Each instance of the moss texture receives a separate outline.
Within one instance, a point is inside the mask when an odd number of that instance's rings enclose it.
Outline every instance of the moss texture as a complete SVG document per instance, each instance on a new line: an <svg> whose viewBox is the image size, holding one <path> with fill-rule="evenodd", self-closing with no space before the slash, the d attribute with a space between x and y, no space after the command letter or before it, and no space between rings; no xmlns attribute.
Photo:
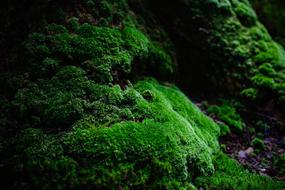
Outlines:
<svg viewBox="0 0 285 190"><path fill-rule="evenodd" d="M19 171L19 175L24 175L33 181L27 185L25 181L20 181L15 187L19 186L49 189L54 188L75 188L79 187L88 188L149 188L153 189L162 188L192 188L191 180L198 176L209 175L214 172L212 157L218 150L217 136L219 132L218 126L210 119L204 115L175 87L167 87L160 85L154 80L139 81L134 87L129 87L124 91L110 87L106 87L110 96L114 98L116 105L108 105L104 110L104 104L99 107L99 102L93 102L93 106L97 105L98 113L87 115L75 122L69 131L56 134L46 134L43 129L27 128L10 142L18 153L13 162L20 163L13 166L15 171ZM63 107L64 110L72 110L74 114L78 110L85 110L71 101L70 106L79 107L75 110L71 107ZM61 113L62 118L57 118L67 122L65 112L53 110L54 114ZM121 96L121 102L125 102L124 108L117 107ZM55 108L61 108L61 106L51 106ZM53 175L53 181L48 177Z"/></svg>
<svg viewBox="0 0 285 190"><path fill-rule="evenodd" d="M259 1L255 0L250 0L253 6L257 13L259 18L265 25L268 29L271 35L278 41L284 45L285 45L285 39L284 30L285 9L285 5L284 1L280 0L263 0Z"/></svg>
<svg viewBox="0 0 285 190"><path fill-rule="evenodd" d="M273 40L265 28L259 21L250 3L246 0L226 0L220 1L216 0L206 1L187 0L176 3L150 3L152 8L169 33L177 49L180 75L180 79L179 84L186 90L196 89L199 91L214 92L221 93L239 97L240 93L255 100L260 104L273 100L276 107L282 107L283 101L284 66L284 51L283 47ZM272 75L264 74L260 77L259 69L262 64L266 64L273 69L276 75ZM175 7L176 13L165 7Z"/></svg>
<svg viewBox="0 0 285 190"><path fill-rule="evenodd" d="M245 124L241 117L237 112L237 110L235 104L237 104L237 103L225 100L220 100L217 105L210 105L206 102L204 102L204 106L207 112L210 116L219 120L220 122L219 126L220 126L222 136L229 134L231 131L231 129L237 131L241 132L244 128Z"/></svg>
<svg viewBox="0 0 285 190"><path fill-rule="evenodd" d="M269 100L277 96L276 103L281 106L285 99L284 85L285 81L283 72L285 56L284 49L277 43L273 41L247 1L230 0L186 0L173 3L175 10L169 15L166 8L159 12L155 4L148 1L139 1L136 5L133 1L117 0L89 0L69 2L44 0L31 4L41 12L30 12L21 18L9 16L23 7L22 3L13 10L3 9L5 32L0 34L1 47L8 43L5 39L16 37L8 46L12 50L0 56L4 66L0 79L0 154L0 174L6 174L0 188L8 189L197 189L201 187L208 189L282 189L285 185L280 182L248 172L226 156L220 153L218 137L226 131L202 112L172 83L179 73L178 83L183 87L181 79L187 81L192 88L196 89L195 80L205 77L207 86L213 86L219 92L222 84L235 95L240 94L254 100ZM225 102L222 106L209 108L209 112L215 114L231 127L242 129L243 122L232 106ZM13 23L26 22L36 15L32 27L16 25L15 28L24 32L19 36L14 32L7 34L14 28ZM183 53L175 57L173 46ZM186 56L185 50L190 46L190 50L198 49ZM177 30L179 34L169 30L168 23ZM194 65L193 61L197 55L201 57ZM165 2L161 8L169 6L169 2ZM208 55L201 56L200 51ZM222 77L216 73L225 73Z"/></svg>
<svg viewBox="0 0 285 190"><path fill-rule="evenodd" d="M198 187L202 187L207 190L214 190L223 189L228 190L232 189L239 190L248 189L257 190L261 189L265 190L276 189L282 189L283 187L282 182L278 183L274 182L269 178L265 176L260 176L256 174L252 174L240 166L238 164L236 161L229 158L221 152L215 159L214 164L218 171L213 176L209 177L204 177L196 179L196 183Z"/></svg>

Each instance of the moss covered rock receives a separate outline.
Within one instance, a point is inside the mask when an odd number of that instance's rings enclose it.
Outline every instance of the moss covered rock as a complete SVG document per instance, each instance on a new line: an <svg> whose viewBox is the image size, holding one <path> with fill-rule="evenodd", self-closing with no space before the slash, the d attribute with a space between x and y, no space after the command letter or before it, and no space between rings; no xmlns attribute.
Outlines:
<svg viewBox="0 0 285 190"><path fill-rule="evenodd" d="M78 187L91 188L149 188L153 189L160 188L188 188L192 187L191 180L198 176L209 175L214 172L212 157L218 150L217 137L219 133L219 128L214 122L203 114L175 87L168 87L160 85L154 80L139 81L134 87L129 87L124 91L117 89L116 93L121 94L122 101L131 101L123 98L127 93L132 93L133 102L123 108L112 108L112 105L105 105L111 107L105 110L103 104L98 111L103 113L99 116L95 114L87 115L73 124L71 130L56 134L48 134L41 129L29 128L24 130L11 141L18 155L14 161L21 164L12 167L14 171L25 172L26 177L19 180L15 187L22 186L48 189L53 188L74 188ZM51 108L67 110L72 110L72 108L51 105ZM61 110L62 120L66 122L65 113ZM127 112L128 119L119 115L123 112ZM147 92L151 94L152 98L145 98ZM28 184L26 179L33 180L32 184ZM109 93L113 91L113 88L108 87ZM72 101L69 106L77 106ZM53 181L48 177L53 175ZM58 113L55 109L52 113ZM114 120L109 122L108 118Z"/></svg>
<svg viewBox="0 0 285 190"><path fill-rule="evenodd" d="M171 2L167 3L149 3L151 7L154 11L171 36L177 50L180 75L180 79L179 84L186 90L196 89L199 91L214 92L237 96L244 90L242 94L246 94L254 98L259 102L275 101L275 105L280 108L283 104L281 101L283 93L275 88L285 81L281 78L285 65L284 55L285 55L283 47L273 40L265 28L259 21L249 1L245 0L201 1L190 0L175 3ZM276 72L276 76L269 76L261 78L258 71L260 66L265 63L270 65ZM165 8L167 7L175 7L175 11Z"/></svg>
<svg viewBox="0 0 285 190"><path fill-rule="evenodd" d="M141 1L136 4L132 1L120 0L86 0L67 3L61 1L46 1L34 2L33 7L39 8L42 13L29 12L22 20L27 21L32 17L42 15L31 23L33 27L16 25L16 29L24 33L18 37L15 32L7 35L0 34L1 48L7 44L5 36L16 39L9 46L12 52L0 57L6 67L1 71L0 120L0 173L5 173L2 189L195 189L202 188L215 189L246 189L251 187L255 189L282 189L285 184L248 172L224 155L220 155L218 139L222 128L198 109L176 86L169 83L180 72L178 83L185 88L182 78L192 88L196 89L195 81L202 79L200 85L205 89L210 86L223 93L222 86L236 94L243 90L242 94L253 99L263 98L263 91L272 92L278 99L278 103L284 101L284 51L280 45L273 41L246 0L211 0L203 1L189 0L174 2L158 2L161 7L156 7L157 2ZM241 129L243 125L242 120L231 106L226 104L221 107L213 107L212 112L218 115L229 125ZM5 24L5 32L13 30L13 23L21 22L21 18L10 17ZM176 63L171 40L175 43L178 54ZM2 13L7 17L11 14L8 9ZM21 4L14 9L18 11L24 6ZM163 27L170 33L169 38ZM171 12L167 7L172 7Z"/></svg>

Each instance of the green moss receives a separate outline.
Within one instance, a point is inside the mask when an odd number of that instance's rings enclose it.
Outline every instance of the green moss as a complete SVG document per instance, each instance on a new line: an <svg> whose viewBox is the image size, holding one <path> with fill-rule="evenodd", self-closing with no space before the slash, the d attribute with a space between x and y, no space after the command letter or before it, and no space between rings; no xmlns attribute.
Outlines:
<svg viewBox="0 0 285 190"><path fill-rule="evenodd" d="M212 115L221 121L225 123L226 124L221 124L221 128L223 129L223 134L227 134L229 131L229 129L233 128L240 131L242 130L245 124L244 123L242 120L240 115L238 114L236 109L231 102L227 101L223 101L222 100L221 105L206 105L207 109L207 112L211 115ZM223 125L227 125L229 127L227 127Z"/></svg>
<svg viewBox="0 0 285 190"><path fill-rule="evenodd" d="M188 0L189 4L185 3L183 6L179 7L183 14L172 14L172 18L178 16L182 23L186 23L191 22L193 30L183 25L178 24L173 21L173 24L179 32L173 34L173 38L177 40L178 46L181 45L182 52L185 44L181 42L189 43L188 48L195 52L196 48L198 53L189 55L186 52L178 53L182 58L179 57L182 72L185 70L185 80L182 75L183 81L205 81L205 85L213 86L217 93L227 88L231 95L241 95L251 100L260 101L258 100L267 101L270 99L277 99L276 103L277 107L282 101L284 95L276 90L278 85L285 81L276 75L283 75L285 53L283 47L273 40L264 26L258 20L255 12L247 0L240 1L236 0L224 1L213 0L213 1L196 2L193 0ZM229 14L225 14L220 8L224 4L228 5ZM178 34L189 34L196 37L190 38ZM194 33L199 30L203 28L200 36ZM192 19L187 20L187 18L195 18L200 16L200 21ZM256 89L249 91L242 91L245 89ZM191 74L191 70L195 67L194 71ZM166 12L171 15L171 11ZM221 73L227 73L222 76ZM163 16L167 17L167 13ZM202 74L195 74L199 72Z"/></svg>
<svg viewBox="0 0 285 190"><path fill-rule="evenodd" d="M66 64L80 66L87 72L88 76L97 82L105 84L115 82L123 76L131 73L132 69L132 63L136 60L148 60L142 63L150 65L159 62L161 66L157 68L167 75L172 75L174 66L171 57L166 54L164 49L153 48L154 46L147 36L134 27L126 27L123 29L118 28L102 27L95 26L87 23L81 24L77 22L76 18L69 19L70 28L70 32L62 25L57 25L53 24L46 26L46 33L36 33L32 34L25 44L27 55L27 61L30 74L32 74L37 77L47 76L52 74L51 70L44 67L52 67L56 69L58 66ZM151 68L146 66L139 67L146 71L138 71L144 73ZM51 63L50 60L56 60L56 62ZM44 64L37 64L42 61ZM46 64L54 65L56 66L49 66ZM48 59L50 62L44 61Z"/></svg>
<svg viewBox="0 0 285 190"><path fill-rule="evenodd" d="M202 186L207 189L277 189L281 189L284 185L270 179L249 173L224 155L219 155L213 160L219 150L218 135L228 134L233 127L241 131L244 125L234 106L224 101L221 106L214 106L208 110L223 122L219 126L206 116L175 86L163 85L151 79L139 81L133 87L129 80L140 78L144 75L167 79L175 73L175 67L167 39L147 35L148 28L139 25L137 19L140 14L131 12L125 0L86 0L67 5L67 11L57 8L61 19L55 19L57 24L49 24L41 30L33 29L37 33L32 33L23 44L25 51L19 55L19 76L6 81L1 79L1 84L11 89L8 98L0 95L1 155L1 170L6 172L12 183L11 189L188 189L197 189ZM185 9L174 8L175 18L162 18L182 36L188 36L188 31L181 31L174 25L173 20L191 31L190 41L180 39L183 45L188 44L195 50L192 55L199 53L198 61L186 60L196 75L201 75L193 64L200 64L199 59L203 59L206 74L215 80L214 84L236 88L251 88L244 94L253 97L272 80L274 84L272 90L278 91L280 97L285 97L284 78L282 74L283 50L278 44L274 43L262 25L256 20L256 16L247 1L221 0L195 1L181 1ZM156 17L150 14L150 22L157 26ZM134 9L140 9L144 4L138 3ZM51 19L47 19L43 24L50 23ZM200 50L207 55L200 56ZM55 7L59 4L53 4L49 7ZM5 135L12 137L5 140ZM164 1L160 6L168 4ZM227 73L222 75L216 73Z"/></svg>
<svg viewBox="0 0 285 190"><path fill-rule="evenodd" d="M33 179L32 185L36 187L53 188L75 188L79 187L90 188L145 188L152 189L163 188L178 189L182 188L195 189L190 181L196 177L213 174L212 155L218 151L217 137L219 133L219 129L217 125L200 111L195 105L190 102L186 96L175 87L168 87L160 85L156 81L149 79L138 83L124 91L115 86L113 88L97 85L96 94L90 93L110 100L93 101L92 105L96 108L92 115L83 114L83 118L74 123L71 130L53 135L44 133L38 129L25 129L21 135L16 137L13 146L19 151L17 159L28 158L27 160L17 161L28 173L26 175L29 179ZM71 67L72 72L64 70L54 78L65 80L60 77L73 78L82 77L83 71ZM71 108L66 109L58 105L51 105L52 110L47 110L47 113L54 114L60 113L63 118L66 112L53 109L75 110ZM90 109L88 98L84 100L87 107L84 111ZM74 85L74 81L62 85L69 89L68 84ZM76 103L70 101L70 106L77 107ZM55 176L52 181L48 181L48 176ZM53 99L54 104L57 104L57 100ZM88 97L86 91L83 97ZM82 90L86 88L80 84ZM105 88L107 94L102 93ZM51 115L48 120L53 121ZM69 121L65 117L62 121ZM86 86L92 86L92 82ZM116 107L122 103L122 107ZM72 91L76 92L74 86Z"/></svg>
<svg viewBox="0 0 285 190"><path fill-rule="evenodd" d="M264 150L265 146L263 140L260 139L256 137L256 138L253 139L251 143L252 143L253 147L257 150Z"/></svg>
<svg viewBox="0 0 285 190"><path fill-rule="evenodd" d="M268 46L266 50L264 51L262 51L255 56L255 61L258 63L271 63L275 66L284 66L285 60L285 52L283 48L279 44L275 42L270 42L272 43L268 43Z"/></svg>
<svg viewBox="0 0 285 190"><path fill-rule="evenodd" d="M285 102L285 83L281 82L282 83L276 84L276 89L279 95L279 100L282 104L283 103Z"/></svg>
<svg viewBox="0 0 285 190"><path fill-rule="evenodd" d="M148 63L150 64L146 66L148 66L151 68L156 68L153 70L157 70L160 75L165 76L170 76L174 74L173 60L172 59L168 52L163 48L162 48L160 43L155 42L151 44L149 52L150 56L150 59L146 61L150 62Z"/></svg>
<svg viewBox="0 0 285 190"><path fill-rule="evenodd" d="M138 93L131 90L122 91L118 85L100 85L87 78L87 73L81 68L73 66L64 66L50 79L42 79L34 83L29 82L27 86L17 92L14 100L10 102L6 108L7 113L18 111L14 119L21 124L21 128L38 126L50 130L54 130L58 128L64 129L69 128L76 121L86 116L92 115L96 118L97 122L102 124L116 122L123 116L126 120L133 118L132 113L129 114L129 117L126 117L126 112L132 112L133 107L136 104ZM32 118L38 118L36 123ZM139 113L137 117L143 117ZM128 110L128 105L132 108Z"/></svg>
<svg viewBox="0 0 285 190"><path fill-rule="evenodd" d="M256 90L258 89L253 88L250 88L242 90L241 95L249 99L255 100L257 96L258 91Z"/></svg>
<svg viewBox="0 0 285 190"><path fill-rule="evenodd" d="M262 64L262 65L258 67L258 69L261 74L273 77L275 77L277 73L276 72L272 65L268 63L266 63Z"/></svg>
<svg viewBox="0 0 285 190"><path fill-rule="evenodd" d="M231 189L238 190L242 190L246 189L257 190L263 189L264 190L270 190L274 189L279 190L283 189L285 185L283 182L277 182L268 177L255 174L251 173L240 166L236 161L229 158L224 154L220 153L215 159L214 164L217 171L213 176L207 177L197 178L195 182L196 187L201 187L207 190L233 190Z"/></svg>
<svg viewBox="0 0 285 190"><path fill-rule="evenodd" d="M51 24L47 26L46 25L45 29L47 33L52 35L53 34L67 33L68 31L66 27L62 25L55 24Z"/></svg>
<svg viewBox="0 0 285 190"><path fill-rule="evenodd" d="M17 147L18 154L23 150L22 148L26 147L24 155L30 160L24 165L16 165L14 166L16 170L25 170L25 176L32 180L34 183L29 185L25 184L13 184L10 188L31 188L31 185L35 187L39 187L42 189L48 189L52 186L61 189L71 188L73 185L78 183L77 175L76 172L78 165L74 160L69 157L63 155L64 150L62 144L59 144L59 135L48 135L44 134L42 130L38 129L30 128L25 130L19 135L18 135L14 145Z"/></svg>
<svg viewBox="0 0 285 190"><path fill-rule="evenodd" d="M284 1L280 0L273 0L275 1L269 0L251 0L250 2L252 3L262 23L267 27L271 34L276 39L278 38L282 41L284 38L285 40L284 29L285 10L285 6Z"/></svg>
<svg viewBox="0 0 285 190"><path fill-rule="evenodd" d="M209 12L212 11L215 13L219 13L224 15L227 16L233 14L232 8L230 2L227 0L220 1L218 0L209 0L205 1L206 6L209 7Z"/></svg>
<svg viewBox="0 0 285 190"><path fill-rule="evenodd" d="M222 123L218 123L220 128L220 136L225 136L230 134L231 132L230 127L227 125Z"/></svg>
<svg viewBox="0 0 285 190"><path fill-rule="evenodd" d="M242 2L239 2L235 8L235 14L236 12L238 19L239 17L240 22L246 26L251 26L255 24L257 20L257 17L255 12L249 5Z"/></svg>
<svg viewBox="0 0 285 190"><path fill-rule="evenodd" d="M281 176L285 174L285 168L284 170L285 166L285 154L282 154L282 155L275 157L274 161L273 162L274 167L277 171L279 176L280 175Z"/></svg>
<svg viewBox="0 0 285 190"><path fill-rule="evenodd" d="M278 99L278 103L282 103L282 98L284 94L284 79L285 81L284 75L282 70L280 71L276 71L278 67L277 65L277 67L273 64L267 63L263 63L265 64L260 65L255 73L255 74L251 79L252 82L255 87L256 88L250 88L256 90L255 98L260 97L258 98L262 98L262 94L260 93L258 89L270 91L276 94L277 94ZM246 90L242 92L245 97L247 95L245 94L246 92L250 93ZM250 94L247 94L249 96L250 98Z"/></svg>
<svg viewBox="0 0 285 190"><path fill-rule="evenodd" d="M267 30L261 23L257 22L255 26L253 26L249 29L250 33L250 35L251 35L253 39L257 40L261 40L259 42L259 44L261 44L265 47L260 50L264 51L268 46L266 42L268 42L272 40L272 39Z"/></svg>
<svg viewBox="0 0 285 190"><path fill-rule="evenodd" d="M275 82L273 78L265 76L261 74L258 74L251 78L251 80L253 83L255 85L259 87L264 87L269 89L273 89L275 84Z"/></svg>
<svg viewBox="0 0 285 190"><path fill-rule="evenodd" d="M125 38L125 42L127 49L128 50L135 56L147 55L149 47L149 40L143 33L138 30L134 28L133 28L128 27L123 30L123 34Z"/></svg>

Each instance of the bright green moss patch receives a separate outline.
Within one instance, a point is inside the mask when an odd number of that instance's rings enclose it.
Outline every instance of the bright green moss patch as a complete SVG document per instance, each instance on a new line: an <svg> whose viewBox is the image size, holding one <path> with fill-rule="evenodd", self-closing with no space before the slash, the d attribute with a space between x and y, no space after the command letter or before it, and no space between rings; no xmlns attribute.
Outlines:
<svg viewBox="0 0 285 190"><path fill-rule="evenodd" d="M259 176L261 175L251 173L240 166L236 161L229 158L225 154L221 153L214 159L215 168L217 172L210 177L205 177L197 178L195 182L196 187L202 187L206 190L242 190L246 189L257 190L263 189L261 190L282 190L285 186L284 182L278 182L274 181L270 178L265 176Z"/></svg>
<svg viewBox="0 0 285 190"><path fill-rule="evenodd" d="M285 62L285 52L282 46L277 43L273 42L272 43L268 43L265 51L262 51L256 55L255 60L258 63L271 63L275 66L283 66L284 68Z"/></svg>
<svg viewBox="0 0 285 190"><path fill-rule="evenodd" d="M78 104L71 102L65 106L76 106L79 113L83 113L83 118L74 123L71 130L56 134L45 134L42 130L30 128L25 130L11 142L16 152L19 157L15 157L17 165L12 168L23 167L28 179L33 179L32 185L36 187L53 188L127 188L148 188L152 189L163 188L184 188L189 189L194 188L190 182L194 177L211 175L214 171L212 157L218 150L217 137L219 133L219 129L217 125L200 111L195 105L191 103L185 95L176 88L163 86L152 80L139 81L135 86L123 91L115 86L111 88L97 85L97 94L103 98L109 98L98 102L96 96L93 103L84 102ZM72 78L67 75L82 76L82 70L56 76ZM46 113L54 114L61 113L63 117L70 115L60 110L51 110ZM51 108L73 110L62 106L52 105ZM22 184L25 188L25 181L20 180L17 185ZM92 111L93 115L86 115L86 110ZM55 176L50 182L48 176ZM124 107L118 107L121 101ZM94 111L89 109L92 104ZM68 84L61 84L68 88ZM81 83L81 89L85 88ZM63 121L69 121L65 117ZM54 104L59 101L53 100ZM61 98L62 102L66 98Z"/></svg>
<svg viewBox="0 0 285 190"><path fill-rule="evenodd" d="M241 95L249 99L254 100L256 99L258 91L256 90L258 89L253 88L250 88L242 90Z"/></svg>
<svg viewBox="0 0 285 190"><path fill-rule="evenodd" d="M256 75L250 79L252 80L252 81L254 85L261 87L265 87L269 89L274 88L274 85L275 83L273 78L262 75Z"/></svg>

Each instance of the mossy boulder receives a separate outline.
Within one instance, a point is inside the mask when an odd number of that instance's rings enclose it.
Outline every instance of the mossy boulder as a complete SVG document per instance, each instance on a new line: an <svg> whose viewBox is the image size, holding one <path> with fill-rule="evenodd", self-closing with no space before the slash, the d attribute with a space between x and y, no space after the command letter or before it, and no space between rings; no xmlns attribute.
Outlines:
<svg viewBox="0 0 285 190"><path fill-rule="evenodd" d="M153 80L145 80L140 82L124 91L117 89L116 92L123 95L117 99L124 101L123 96L132 91L132 98L136 97L133 102L124 108L106 109L97 106L102 115L95 114L83 116L75 122L70 130L56 134L49 134L38 128L27 128L11 141L17 154L14 161L20 164L9 168L21 173L25 171L27 179L33 180L32 184L27 184L26 178L20 179L16 184L24 187L47 188L75 188L79 187L90 188L149 188L153 189L160 188L189 188L193 185L189 182L197 176L208 175L214 172L212 157L218 150L217 137L219 133L219 127L210 119L206 116L194 105L175 87L167 87L159 84ZM119 117L120 113L127 110L127 116L133 115L133 118ZM74 110L72 108L50 105L55 109ZM68 121L63 110L61 110L62 120ZM146 98L145 94L151 94L152 98ZM76 106L75 103L70 102L70 106ZM111 93L114 88L107 88ZM49 113L59 113L54 110ZM114 121L108 121L109 116ZM53 175L53 181L48 177ZM118 110L118 117L116 117L116 110ZM115 101L118 107L119 103ZM111 111L112 115L108 116Z"/></svg>
<svg viewBox="0 0 285 190"><path fill-rule="evenodd" d="M17 25L13 28L13 23L21 23L22 18L12 18L5 22L5 32L17 29L24 33L18 36L14 32L8 35L0 33L1 48L8 44L4 37L16 38L8 47L12 49L2 58L4 65L0 80L0 132L0 174L6 174L0 188L7 189L196 189L202 187L208 189L248 189L280 189L284 188L284 183L250 173L220 152L218 138L225 130L204 114L192 103L184 93L171 83L179 72L178 84L185 87L181 79L196 90L197 81L202 81L198 85L205 89L209 87L215 88L215 92L224 93L223 89L230 90L234 95L245 89L243 94L259 99L264 91L276 92L280 102L285 99L283 68L283 49L271 39L265 28L258 21L248 1L226 0L213 0L203 1L189 0L174 2L159 1L155 2L145 1L135 2L123 0L96 0L72 1L67 4L62 1L48 1L33 2L31 8L43 13L30 12L27 17L21 12L24 21L41 14L31 25ZM241 130L244 123L231 105L226 104L220 107L213 107L212 112L221 117L225 123ZM26 2L22 1L12 12L19 11ZM178 54L175 59L171 40L175 44ZM8 9L2 13L8 18L11 14ZM163 27L170 34L169 38ZM14 5L19 2L11 1Z"/></svg>
<svg viewBox="0 0 285 190"><path fill-rule="evenodd" d="M284 95L274 87L278 84L284 83L284 80L277 76L282 74L285 67L284 53L284 48L272 39L267 30L259 21L249 1L245 0L240 1L236 0L210 1L204 1L189 0L176 3L149 3L154 12L164 25L175 45L179 64L178 71L180 72L179 83L184 89L191 91L190 85L194 89L208 93L214 91L231 96L239 96L244 89L252 89L251 91L247 90L241 94L248 94L244 97L253 97L258 102L268 102L273 100L276 107L282 108L283 103L280 101ZM259 66L266 63L270 65L278 75L261 78L258 71ZM176 12L166 8L167 7L175 7Z"/></svg>
<svg viewBox="0 0 285 190"><path fill-rule="evenodd" d="M176 87L162 85L153 79L148 79L137 82L133 87L129 87L125 90L115 87L97 86L97 90L104 90L98 95L107 96L102 93L106 89L110 96L110 100L95 101L93 105L96 110L91 114L83 115L82 119L73 122L71 129L55 133L51 133L44 128L28 128L21 131L16 137L9 140L1 151L7 155L4 159L2 170L9 171L7 183L12 182L8 189L21 188L29 189L34 188L48 189L52 188L61 189L85 188L110 189L114 188L133 189L139 188L158 189L164 188L179 189L194 189L201 187L226 187L224 188L237 187L238 179L242 181L241 187L249 187L259 188L264 187L281 189L282 185L264 177L257 176L244 171L235 163L225 156L221 158L216 156L220 150L217 139L219 135L219 126L206 116ZM7 147L12 147L14 157L10 159ZM226 176L221 177L222 169L226 167ZM227 161L217 167L213 164L222 162ZM24 176L14 180L13 175ZM211 185L207 186L209 180L215 180ZM119 108L120 102L124 102L125 106ZM254 183L242 180L254 179ZM227 181L237 176L237 180ZM118 104L112 106L112 102ZM124 113L122 118L120 113ZM193 179L197 182L192 183Z"/></svg>

